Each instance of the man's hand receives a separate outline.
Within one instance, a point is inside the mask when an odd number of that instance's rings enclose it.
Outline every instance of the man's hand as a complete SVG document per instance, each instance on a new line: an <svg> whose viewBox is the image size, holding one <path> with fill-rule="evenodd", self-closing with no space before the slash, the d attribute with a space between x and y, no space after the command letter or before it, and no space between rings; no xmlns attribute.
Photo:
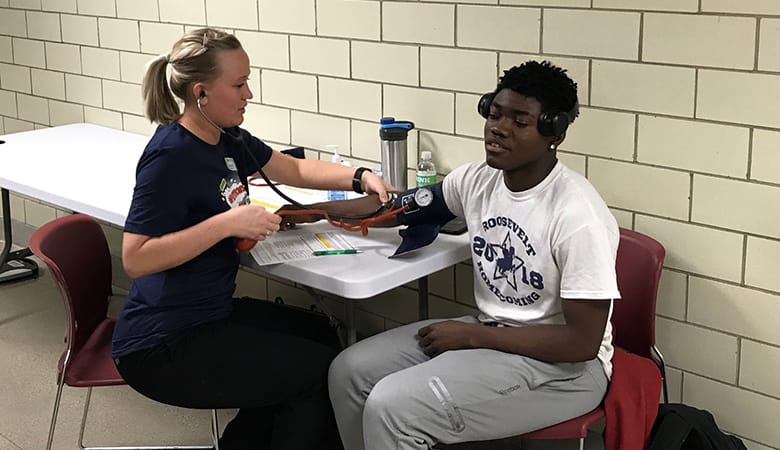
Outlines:
<svg viewBox="0 0 780 450"><path fill-rule="evenodd" d="M449 350L453 350L473 348L471 336L478 331L481 325L452 320L440 321L424 327L418 331L419 343L426 355L433 357Z"/></svg>

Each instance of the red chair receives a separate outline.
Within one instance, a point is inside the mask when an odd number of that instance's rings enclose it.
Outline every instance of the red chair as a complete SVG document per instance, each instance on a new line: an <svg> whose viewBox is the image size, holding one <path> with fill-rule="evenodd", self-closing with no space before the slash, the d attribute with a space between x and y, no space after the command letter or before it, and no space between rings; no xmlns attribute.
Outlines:
<svg viewBox="0 0 780 450"><path fill-rule="evenodd" d="M126 384L117 371L111 357L111 339L115 321L107 316L108 306L112 288L111 258L106 238L99 224L91 217L79 214L75 214L56 219L38 228L29 239L29 249L46 264L60 289L65 306L67 321L65 342L66 347L59 359L57 379L58 385L46 449L51 448L63 386L88 388L80 427L79 444L82 449L166 449L218 449L218 426L216 410L212 410L212 431L213 445L203 446L138 447L84 447L83 437L90 400L93 387L122 385Z"/></svg>
<svg viewBox="0 0 780 450"><path fill-rule="evenodd" d="M664 248L660 243L645 235L631 230L621 228L616 263L617 280L622 299L615 300L612 317L614 340L614 344L634 354L651 359L658 367L662 376L664 402L668 402L668 395L663 356L655 345L655 319L656 299L665 252ZM605 417L605 411L602 405L588 413L556 425L524 434L518 437L525 440L568 439L579 439L579 449L583 450L585 438L590 427Z"/></svg>

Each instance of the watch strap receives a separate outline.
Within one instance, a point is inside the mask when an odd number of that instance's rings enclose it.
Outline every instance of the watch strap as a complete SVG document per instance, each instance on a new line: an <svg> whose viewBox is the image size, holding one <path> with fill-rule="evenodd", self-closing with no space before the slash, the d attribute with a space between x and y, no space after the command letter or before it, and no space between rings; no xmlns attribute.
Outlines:
<svg viewBox="0 0 780 450"><path fill-rule="evenodd" d="M363 194L365 193L362 187L362 183L361 182L362 176L365 171L370 171L371 169L364 167L358 167L354 173L352 181L352 187L353 191L359 194Z"/></svg>

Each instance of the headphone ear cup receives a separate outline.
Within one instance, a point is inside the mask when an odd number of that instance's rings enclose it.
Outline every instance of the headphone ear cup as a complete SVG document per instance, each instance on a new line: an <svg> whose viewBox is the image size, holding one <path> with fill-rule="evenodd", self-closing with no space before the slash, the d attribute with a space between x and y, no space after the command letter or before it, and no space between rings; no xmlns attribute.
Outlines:
<svg viewBox="0 0 780 450"><path fill-rule="evenodd" d="M556 113L553 117L552 123L553 133L554 136L560 136L565 133L568 127L569 123L568 116L564 113Z"/></svg>
<svg viewBox="0 0 780 450"><path fill-rule="evenodd" d="M545 136L555 136L553 126L553 116L550 112L544 112L539 115L537 122L537 128L540 135Z"/></svg>
<svg viewBox="0 0 780 450"><path fill-rule="evenodd" d="M482 95L478 102L477 109L478 113L484 118L487 119L489 115L490 111L490 107L492 103L494 97L494 93L490 92L492 93L487 93Z"/></svg>
<svg viewBox="0 0 780 450"><path fill-rule="evenodd" d="M539 115L537 126L539 133L543 136L560 136L568 129L569 122L568 116L564 113L556 113L545 112Z"/></svg>

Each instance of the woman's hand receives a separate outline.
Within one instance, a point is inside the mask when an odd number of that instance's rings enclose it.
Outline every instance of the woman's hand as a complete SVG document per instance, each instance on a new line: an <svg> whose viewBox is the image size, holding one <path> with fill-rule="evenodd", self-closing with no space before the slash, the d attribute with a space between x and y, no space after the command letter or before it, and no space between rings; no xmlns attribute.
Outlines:
<svg viewBox="0 0 780 450"><path fill-rule="evenodd" d="M361 187L365 193L377 193L382 204L388 201L388 191L397 191L397 189L384 181L384 179L369 171L364 171L361 177Z"/></svg>
<svg viewBox="0 0 780 450"><path fill-rule="evenodd" d="M230 216L229 222L232 228L231 235L240 238L263 241L274 232L280 230L281 217L268 211L262 206L249 204L236 207L224 212Z"/></svg>

